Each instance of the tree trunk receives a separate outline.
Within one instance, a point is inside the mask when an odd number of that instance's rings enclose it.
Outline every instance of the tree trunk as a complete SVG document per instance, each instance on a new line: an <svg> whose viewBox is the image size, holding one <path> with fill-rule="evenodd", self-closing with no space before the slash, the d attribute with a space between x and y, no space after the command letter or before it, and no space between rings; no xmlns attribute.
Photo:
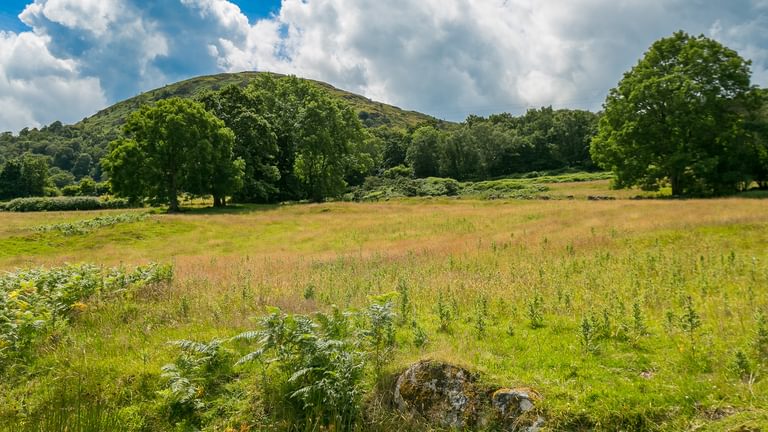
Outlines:
<svg viewBox="0 0 768 432"><path fill-rule="evenodd" d="M215 195L213 197L214 203L214 207L218 208L219 207L225 207L226 205L226 198Z"/></svg>
<svg viewBox="0 0 768 432"><path fill-rule="evenodd" d="M670 177L670 181L672 189L672 195L674 196L678 196L682 195L682 183L679 174L672 174Z"/></svg>
<svg viewBox="0 0 768 432"><path fill-rule="evenodd" d="M169 187L169 207L168 212L171 213L179 212L179 208L178 195L175 175L171 177Z"/></svg>

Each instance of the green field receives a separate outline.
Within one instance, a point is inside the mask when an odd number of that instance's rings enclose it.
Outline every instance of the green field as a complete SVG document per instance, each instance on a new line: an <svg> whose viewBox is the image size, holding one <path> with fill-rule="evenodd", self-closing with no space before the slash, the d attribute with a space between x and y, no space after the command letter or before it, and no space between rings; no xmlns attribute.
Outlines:
<svg viewBox="0 0 768 432"><path fill-rule="evenodd" d="M545 430L763 430L768 425L768 343L759 333L759 311L768 314L768 203L762 199L670 200L628 200L629 192L608 191L606 180L552 185L557 196L573 195L575 200L479 200L463 198L413 198L374 203L336 203L272 206L237 206L219 211L199 209L176 215L155 214L75 232L39 227L121 214L126 210L73 213L0 214L0 270L82 263L130 268L152 262L173 264L174 280L168 285L119 296L95 295L83 300L69 324L49 331L22 363L7 366L0 384L0 430L43 430L45 425L71 424L62 430L94 430L83 418L105 430L194 430L172 425L164 398L161 368L179 355L169 341L184 339L206 342L252 329L270 305L292 313L365 308L374 296L393 292L398 324L394 354L378 380L368 370L360 430L393 430L403 427L428 430L417 423L405 423L386 406L389 375L424 357L453 362L479 372L484 382L536 388L544 397L537 409L547 420ZM285 427L270 409L259 385L260 367L237 367L225 385L204 395L197 419L203 430L280 430ZM593 194L615 196L614 201L588 201L583 197ZM242 356L250 347L233 343L227 348Z"/></svg>

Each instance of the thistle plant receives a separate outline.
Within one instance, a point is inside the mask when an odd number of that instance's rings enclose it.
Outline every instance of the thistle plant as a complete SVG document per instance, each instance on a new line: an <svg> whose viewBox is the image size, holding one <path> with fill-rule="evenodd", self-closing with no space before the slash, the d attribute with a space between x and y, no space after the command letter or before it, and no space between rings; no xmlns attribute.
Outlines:
<svg viewBox="0 0 768 432"><path fill-rule="evenodd" d="M596 351L595 338L596 340L596 330L592 322L587 316L582 318L580 329L581 343L583 348L586 353L592 353Z"/></svg>
<svg viewBox="0 0 768 432"><path fill-rule="evenodd" d="M753 346L757 356L758 360L764 363L768 363L768 319L764 313L761 311L755 315L756 327L754 337Z"/></svg>
<svg viewBox="0 0 768 432"><path fill-rule="evenodd" d="M439 330L445 332L449 331L452 320L452 315L451 310L449 306L445 300L442 292L439 292L437 302L437 312L440 324L439 325Z"/></svg>
<svg viewBox="0 0 768 432"><path fill-rule="evenodd" d="M528 306L528 312L529 324L532 329L536 329L540 328L544 326L544 319L542 311L543 305L543 299L540 294L537 293L532 300L529 301Z"/></svg>
<svg viewBox="0 0 768 432"><path fill-rule="evenodd" d="M486 296L481 296L477 302L476 307L474 325L478 337L481 338L484 336L487 325L488 309L488 302Z"/></svg>
<svg viewBox="0 0 768 432"><path fill-rule="evenodd" d="M680 328L688 335L692 351L695 352L695 337L697 329L701 327L702 323L699 315L696 311L694 307L693 301L691 296L686 296L683 306L683 312L680 318Z"/></svg>

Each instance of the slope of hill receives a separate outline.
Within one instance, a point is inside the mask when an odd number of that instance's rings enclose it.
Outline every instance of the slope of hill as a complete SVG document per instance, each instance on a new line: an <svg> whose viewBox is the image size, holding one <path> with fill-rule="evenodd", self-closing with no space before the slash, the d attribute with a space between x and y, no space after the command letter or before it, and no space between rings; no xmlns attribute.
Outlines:
<svg viewBox="0 0 768 432"><path fill-rule="evenodd" d="M240 72L197 77L149 91L111 106L84 120L77 124L87 131L106 133L122 124L127 115L144 104L172 97L193 97L207 90L217 90L231 84L245 86L264 72ZM347 102L358 114L366 127L387 126L406 129L425 122L435 122L439 120L419 112L403 110L397 107L374 101L359 95L336 88L324 82L309 80L335 96Z"/></svg>

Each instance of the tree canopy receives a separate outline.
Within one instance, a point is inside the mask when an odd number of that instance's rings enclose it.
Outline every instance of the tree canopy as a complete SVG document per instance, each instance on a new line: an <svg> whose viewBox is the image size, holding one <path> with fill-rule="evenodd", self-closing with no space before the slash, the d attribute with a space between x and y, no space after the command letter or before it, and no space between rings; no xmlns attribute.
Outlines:
<svg viewBox="0 0 768 432"><path fill-rule="evenodd" d="M596 164L617 173L617 187L639 186L645 189L656 190L668 183L674 195L709 195L726 193L747 187L759 174L753 161L759 156L760 144L745 126L746 120L759 106L759 99L750 84L750 63L741 58L736 52L711 39L702 36L694 37L681 31L655 42L636 66L626 73L616 88L611 90L604 105L604 113L599 124L599 132L592 142L591 153Z"/></svg>
<svg viewBox="0 0 768 432"><path fill-rule="evenodd" d="M110 153L102 163L110 176L113 190L116 194L136 200L141 199L167 203L170 211L179 211L178 195L183 192L198 195L213 194L215 204L222 205L226 196L236 191L240 186L244 162L233 158L234 134L222 121L206 110L201 103L179 98L171 98L152 105L145 105L129 117L123 129L123 137L110 143Z"/></svg>

